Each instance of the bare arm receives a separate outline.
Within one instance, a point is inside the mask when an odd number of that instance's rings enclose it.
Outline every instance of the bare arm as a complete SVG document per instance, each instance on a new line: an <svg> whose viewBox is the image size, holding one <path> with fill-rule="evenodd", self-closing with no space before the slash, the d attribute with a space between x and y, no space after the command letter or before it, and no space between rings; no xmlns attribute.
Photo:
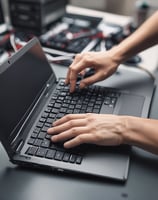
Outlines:
<svg viewBox="0 0 158 200"><path fill-rule="evenodd" d="M128 132L124 133L124 143L129 144L135 146L137 146L155 154L158 154L158 120L151 119L137 118L131 117L127 117L127 131Z"/></svg>
<svg viewBox="0 0 158 200"><path fill-rule="evenodd" d="M48 133L53 135L51 139L56 142L60 141L64 141L64 145L67 149L78 145L84 143L91 143L99 145L112 145L127 144L137 146L153 153L158 154L158 120L141 118L129 116L104 115L100 114L95 114L89 113L87 114L77 114L67 115L55 122L54 123L52 128L48 129ZM75 59L73 63L69 68L67 77L66 82L70 84L70 89L72 93L75 88L78 73L83 73L85 68L89 67L93 67L96 73L91 77L81 80L81 87L84 87L97 81L102 80L112 74L117 68L119 64L127 59L131 56L153 45L158 43L158 12L157 12L148 20L133 34L116 47L106 52L95 52L83 54L78 55Z"/></svg>
<svg viewBox="0 0 158 200"><path fill-rule="evenodd" d="M75 89L77 77L79 73L84 74L86 68L94 68L95 72L96 73L92 76L84 79L80 82L80 87L83 88L89 85L98 81L100 81L106 78L115 72L119 65L120 64L125 61L130 57L136 54L141 51L146 49L158 43L158 11L157 11L137 30L130 36L123 41L117 46L108 51L104 52L91 52L78 54L71 65L68 70L66 81L67 84L70 84L70 92L73 92Z"/></svg>
<svg viewBox="0 0 158 200"><path fill-rule="evenodd" d="M158 120L148 119L129 116L106 115L102 114L95 114L89 113L87 114L75 114L67 115L54 123L54 127L48 129L48 133L53 135L51 139L56 142L64 141L65 148L71 148L79 145L85 143L90 143L100 145L109 146L114 146L122 144L126 144L136 146L142 148L155 154L158 154Z"/></svg>
<svg viewBox="0 0 158 200"><path fill-rule="evenodd" d="M127 38L121 43L116 47L115 52L116 53L115 55L118 59L121 62L126 60L130 57L152 46L158 44L158 11L157 11L138 29L130 36Z"/></svg>

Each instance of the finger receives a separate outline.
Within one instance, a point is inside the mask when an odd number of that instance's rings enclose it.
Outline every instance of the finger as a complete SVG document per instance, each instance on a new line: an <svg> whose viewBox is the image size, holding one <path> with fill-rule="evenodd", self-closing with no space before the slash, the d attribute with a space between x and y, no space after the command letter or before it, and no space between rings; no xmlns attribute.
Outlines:
<svg viewBox="0 0 158 200"><path fill-rule="evenodd" d="M67 75L66 82L68 82L70 85L70 92L74 92L75 89L78 76L78 74L83 72L83 70L85 74L85 70L86 68L90 68L92 67L90 63L92 62L90 62L85 59L84 60L84 56L80 56L80 60L74 64L74 62L69 68L69 70Z"/></svg>
<svg viewBox="0 0 158 200"><path fill-rule="evenodd" d="M53 126L57 126L71 120L78 119L82 119L86 117L86 114L70 114L66 115L53 123Z"/></svg>
<svg viewBox="0 0 158 200"><path fill-rule="evenodd" d="M65 142L64 145L65 148L72 148L78 146L82 144L87 143L95 144L95 141L93 135L88 133L84 133L86 134L79 135L76 137L70 140Z"/></svg>
<svg viewBox="0 0 158 200"><path fill-rule="evenodd" d="M80 88L85 88L87 86L102 80L104 79L104 74L102 72L98 72L93 75L82 80L81 80L80 84Z"/></svg>
<svg viewBox="0 0 158 200"><path fill-rule="evenodd" d="M81 61L71 68L70 69L69 78L70 88L70 92L74 92L76 87L77 77L78 79L78 74L84 72L82 71L86 69L85 68L89 67L83 63L85 62L81 60Z"/></svg>
<svg viewBox="0 0 158 200"><path fill-rule="evenodd" d="M70 71L71 71L70 68L68 68L67 75L66 74L65 84L68 85L69 83Z"/></svg>
<svg viewBox="0 0 158 200"><path fill-rule="evenodd" d="M80 60L82 58L81 54L76 54L75 58L70 66L69 65L68 71L66 77L65 84L69 84L70 82L70 75L72 66L76 66L76 65Z"/></svg>
<svg viewBox="0 0 158 200"><path fill-rule="evenodd" d="M57 135L53 135L51 138L52 141L55 142L59 142L68 140L73 138L77 136L88 132L87 127L83 127L85 126L81 127L77 127L69 129Z"/></svg>
<svg viewBox="0 0 158 200"><path fill-rule="evenodd" d="M86 74L86 70L85 69L83 70L79 73L80 76L84 76Z"/></svg>
<svg viewBox="0 0 158 200"><path fill-rule="evenodd" d="M85 126L85 120L83 119L76 119L78 120L74 119L76 120L72 120L61 124L57 126L55 126L51 128L50 128L46 131L51 134L55 134L60 133L64 131L69 130L73 128L75 129L76 127L80 127Z"/></svg>
<svg viewBox="0 0 158 200"><path fill-rule="evenodd" d="M65 83L67 86L70 82L70 76L71 70L69 67L65 81ZM82 77L86 74L86 70L85 69L83 70L77 74L76 80L77 82L78 76L82 76ZM75 85L76 85L76 84L75 83Z"/></svg>

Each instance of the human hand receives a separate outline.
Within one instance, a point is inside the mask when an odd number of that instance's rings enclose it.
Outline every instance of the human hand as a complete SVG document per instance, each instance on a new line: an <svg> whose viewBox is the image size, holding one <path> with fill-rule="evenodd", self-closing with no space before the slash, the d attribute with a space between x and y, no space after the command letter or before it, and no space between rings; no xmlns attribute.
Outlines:
<svg viewBox="0 0 158 200"><path fill-rule="evenodd" d="M121 116L113 115L97 114L88 113L84 114L71 114L67 115L53 123L53 127L48 129L48 134L52 134L51 140L54 142L63 142L64 140L64 147L67 148L71 148L79 145L84 143L88 143L100 145L110 146L119 145L124 143L123 133L126 132L125 117Z"/></svg>
<svg viewBox="0 0 158 200"><path fill-rule="evenodd" d="M68 70L67 75L65 82L66 84L70 84L70 92L74 92L76 86L77 78L79 74L83 76L86 72L86 69L89 68L93 68L95 72L92 76L85 78L80 81L80 88L83 88L89 85L99 81L103 80L111 75L115 72L117 68L120 63L115 59L114 54L115 50L111 49L113 50L111 50L104 52L89 52L85 53L77 54L73 62L70 66Z"/></svg>

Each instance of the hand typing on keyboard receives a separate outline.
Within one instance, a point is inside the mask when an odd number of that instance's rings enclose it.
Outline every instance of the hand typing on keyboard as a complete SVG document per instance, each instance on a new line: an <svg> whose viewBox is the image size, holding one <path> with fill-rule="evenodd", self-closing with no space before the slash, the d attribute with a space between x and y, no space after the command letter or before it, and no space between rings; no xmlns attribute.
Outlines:
<svg viewBox="0 0 158 200"><path fill-rule="evenodd" d="M100 145L105 145L109 146L118 145L125 143L122 133L126 132L127 131L126 122L127 117L121 116L112 115L96 114L89 113L85 114L71 114L67 115L53 123L53 127L48 129L48 134L54 135L50 138L53 142L57 142L66 141L63 146L66 148L71 148L79 145L85 143L90 143Z"/></svg>
<svg viewBox="0 0 158 200"><path fill-rule="evenodd" d="M53 127L48 129L48 133L53 135L50 139L55 142L65 141L64 145L67 149L78 145L84 143L91 143L101 145L111 145L128 144L137 146L156 154L158 154L158 136L157 132L158 126L158 121L154 119L147 119L138 117L126 116L119 115L119 116L107 114L98 114L94 113L76 114L70 114L66 115L53 123ZM83 79L80 82L80 88L84 88L89 85L98 81L100 81L106 78L115 72L119 65L138 53L154 45L158 44L158 31L157 27L158 17L158 12L156 12L132 34L116 46L109 50L104 52L92 52L77 54L73 62L69 67L66 79L66 84L70 84L70 92L74 92L76 88L76 84L77 80L79 74L83 75ZM87 68L94 68L94 73L92 76L84 77Z"/></svg>
<svg viewBox="0 0 158 200"><path fill-rule="evenodd" d="M80 98L87 95L85 100L83 100L84 104L87 102L89 103L85 105L86 111L82 105L81 108L76 107L77 103L74 106L77 112L67 112L68 115L67 115L53 123L53 127L48 129L48 133L54 135L51 138L53 142L67 141L64 143L64 147L69 148L79 145L83 143L90 143L102 145L118 145L124 142L121 133L125 127L124 128L124 123L120 127L121 121L123 118L111 115L105 115L97 114L101 108L102 103L103 103L112 109L116 102L117 96L113 96L109 95L106 98L107 92L99 92L96 99L92 89L90 93L94 95L91 97L86 89L83 94L79 94ZM78 75L82 76L79 86L82 89L96 82L104 79L114 73L120 63L118 59L112 59L115 52L115 49L106 52L92 52L77 54L73 62L69 68L66 79L65 83L70 85L70 91L71 93L75 91L78 79ZM86 72L87 68L93 69L94 74L93 72L90 76L86 76ZM111 104L115 99L115 102L113 105ZM76 114L78 113L87 113L85 114ZM90 105L95 103L97 105ZM77 91L74 95L78 94ZM120 131L118 127L121 129Z"/></svg>
<svg viewBox="0 0 158 200"><path fill-rule="evenodd" d="M78 78L78 75L82 75L84 77L83 78L80 82L80 88L83 88L96 82L103 80L115 72L117 68L120 63L119 60L115 59L113 59L113 55L115 52L115 50L110 50L107 52L89 52L85 53L77 54L73 62L70 66L68 70L67 76L65 82L66 84L70 84L70 92L74 92L76 87L76 83ZM93 74L90 76L84 76L86 73L86 69L89 69L87 68L91 68L94 70L94 74Z"/></svg>

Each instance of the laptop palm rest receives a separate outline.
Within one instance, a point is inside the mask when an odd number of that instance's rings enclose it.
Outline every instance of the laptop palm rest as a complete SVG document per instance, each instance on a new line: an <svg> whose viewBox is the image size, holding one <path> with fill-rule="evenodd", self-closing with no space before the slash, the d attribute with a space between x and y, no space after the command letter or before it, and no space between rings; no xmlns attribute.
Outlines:
<svg viewBox="0 0 158 200"><path fill-rule="evenodd" d="M125 146L112 147L108 147L98 146L91 148L88 150L84 160L83 161L82 166L87 173L88 174L92 174L96 172L94 171L97 171L97 175L101 177L114 178L120 180L126 180L128 175L129 162L130 158L130 147L125 145Z"/></svg>
<svg viewBox="0 0 158 200"><path fill-rule="evenodd" d="M144 103L145 99L143 96L140 96L132 94L133 95L125 94L121 94L121 98L119 98L118 102L118 106L117 104L115 111L114 109L114 114L125 115L140 117L141 116Z"/></svg>

